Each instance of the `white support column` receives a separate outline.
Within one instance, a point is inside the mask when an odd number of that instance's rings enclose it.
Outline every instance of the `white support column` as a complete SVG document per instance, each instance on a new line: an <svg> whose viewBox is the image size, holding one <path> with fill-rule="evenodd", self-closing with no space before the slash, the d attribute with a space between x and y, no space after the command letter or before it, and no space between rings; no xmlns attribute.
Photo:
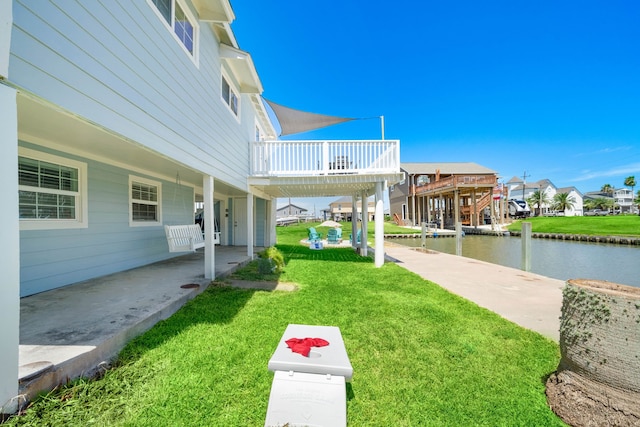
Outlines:
<svg viewBox="0 0 640 427"><path fill-rule="evenodd" d="M352 197L352 203L351 226L351 230L352 239L351 244L354 249L357 247L357 233L358 229L357 216L357 205L358 197L355 193Z"/></svg>
<svg viewBox="0 0 640 427"><path fill-rule="evenodd" d="M254 197L252 193L248 193L247 196L247 254L252 260L254 255L254 215Z"/></svg>
<svg viewBox="0 0 640 427"><path fill-rule="evenodd" d="M364 256L368 256L368 246L367 242L368 224L368 202L366 193L363 191L361 194L361 230L360 255Z"/></svg>
<svg viewBox="0 0 640 427"><path fill-rule="evenodd" d="M374 219L375 241L375 267L381 267L384 263L384 216L383 193L383 182L376 182L375 205L375 215Z"/></svg>
<svg viewBox="0 0 640 427"><path fill-rule="evenodd" d="M205 267L204 274L205 278L213 280L215 277L215 254L214 233L215 229L214 222L214 178L206 174L203 178L203 189L204 215L203 217L205 233Z"/></svg>
<svg viewBox="0 0 640 427"><path fill-rule="evenodd" d="M267 224L267 231L268 229L267 236L268 236L267 241L267 246L274 246L277 242L276 225L276 221L277 207L274 199L267 201L267 210L269 213Z"/></svg>
<svg viewBox="0 0 640 427"><path fill-rule="evenodd" d="M0 353L0 413L14 413L18 408L17 396L18 392L19 345L20 279L20 243L18 197L18 172L17 131L18 121L17 117L16 90L0 83L0 144L3 154L0 158L0 172L4 184L0 188L0 197L4 206L0 211L0 240L4 247L0 261L0 271L2 271L2 284L0 288L0 342L2 346Z"/></svg>

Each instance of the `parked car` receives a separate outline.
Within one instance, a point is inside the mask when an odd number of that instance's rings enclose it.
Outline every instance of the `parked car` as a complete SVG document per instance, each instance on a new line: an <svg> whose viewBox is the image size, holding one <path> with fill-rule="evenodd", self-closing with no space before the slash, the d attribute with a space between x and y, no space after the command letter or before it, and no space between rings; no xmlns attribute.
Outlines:
<svg viewBox="0 0 640 427"><path fill-rule="evenodd" d="M597 209L592 209L594 210L586 211L584 214L584 216L605 216L609 214L609 212L605 210Z"/></svg>

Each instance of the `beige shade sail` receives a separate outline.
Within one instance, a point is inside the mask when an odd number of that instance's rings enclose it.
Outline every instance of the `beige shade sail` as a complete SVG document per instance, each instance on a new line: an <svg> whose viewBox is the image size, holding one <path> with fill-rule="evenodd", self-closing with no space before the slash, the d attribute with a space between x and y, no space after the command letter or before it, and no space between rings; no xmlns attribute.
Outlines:
<svg viewBox="0 0 640 427"><path fill-rule="evenodd" d="M305 132L353 120L358 120L355 118L346 118L307 112L283 106L263 98L273 111L281 127L281 136Z"/></svg>

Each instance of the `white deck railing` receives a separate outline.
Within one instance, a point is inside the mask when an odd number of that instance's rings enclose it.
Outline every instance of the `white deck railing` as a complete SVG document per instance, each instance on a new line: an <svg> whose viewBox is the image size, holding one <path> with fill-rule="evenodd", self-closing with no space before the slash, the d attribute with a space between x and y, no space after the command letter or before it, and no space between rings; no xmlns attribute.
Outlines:
<svg viewBox="0 0 640 427"><path fill-rule="evenodd" d="M400 169L399 140L317 141L288 141L260 141L252 143L252 151L251 167L253 176L307 176L353 174L375 174L398 173Z"/></svg>

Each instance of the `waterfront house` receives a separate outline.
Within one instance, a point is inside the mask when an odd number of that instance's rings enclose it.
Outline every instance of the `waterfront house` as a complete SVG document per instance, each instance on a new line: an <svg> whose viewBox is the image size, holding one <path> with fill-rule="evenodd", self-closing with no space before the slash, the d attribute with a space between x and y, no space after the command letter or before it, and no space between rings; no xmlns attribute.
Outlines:
<svg viewBox="0 0 640 427"><path fill-rule="evenodd" d="M536 181L526 183L519 178L514 177L507 182L509 193L509 198L522 200L526 200L532 197L534 193L539 191L546 196L547 202L542 204L542 206L531 206L533 215L554 215L559 214L567 216L581 216L583 213L583 195L578 189L572 186L559 188L554 185L549 179L543 179ZM573 207L562 212L558 212L553 208L555 195L559 193L567 193L573 201Z"/></svg>
<svg viewBox="0 0 640 427"><path fill-rule="evenodd" d="M329 217L336 221L352 221L353 217L353 212L356 212L358 220L362 220L363 215L366 215L367 221L372 221L375 216L375 201L371 198L367 198L367 208L366 213L363 213L362 205L362 201L358 200L355 210L352 204L352 199L349 197L342 197L330 203L329 210Z"/></svg>
<svg viewBox="0 0 640 427"><path fill-rule="evenodd" d="M619 208L621 213L636 213L637 211L636 205L634 203L634 196L632 190L627 188L621 188L615 190L613 196L616 204Z"/></svg>
<svg viewBox="0 0 640 427"><path fill-rule="evenodd" d="M261 97L263 87L250 54L241 49L230 26L235 16L229 0L56 1L3 0L0 4L0 140L2 147L3 202L1 233L4 249L1 264L4 278L0 293L0 309L2 352L0 356L0 413L15 410L18 386L19 298L183 255L169 250L164 226L194 224L194 205L202 208L204 228L204 278L213 279L215 262L214 229L220 246L242 246L251 257L255 248L274 245L277 197L351 196L355 201L376 194L376 207L381 213L384 185L399 180L399 141L279 141ZM383 264L382 234L376 238L375 264ZM338 169L331 166L347 155L351 162Z"/></svg>
<svg viewBox="0 0 640 427"><path fill-rule="evenodd" d="M464 225L479 225L485 222L484 211L486 207L491 213L487 217L497 219L504 215L504 204L499 202L502 196L498 183L497 172L472 162L441 162L437 163L401 163L401 169L405 174L405 180L389 187L390 214L398 224L409 225L417 225L423 222L436 223L442 228L453 228L457 220Z"/></svg>

